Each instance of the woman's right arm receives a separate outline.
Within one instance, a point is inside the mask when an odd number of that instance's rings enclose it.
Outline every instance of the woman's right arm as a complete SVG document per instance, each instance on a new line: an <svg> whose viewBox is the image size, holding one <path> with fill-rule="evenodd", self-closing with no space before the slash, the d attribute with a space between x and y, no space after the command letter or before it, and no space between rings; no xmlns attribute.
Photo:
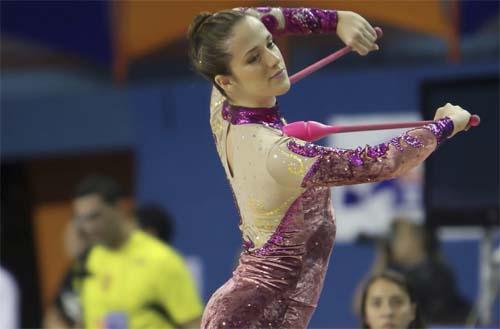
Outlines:
<svg viewBox="0 0 500 329"><path fill-rule="evenodd" d="M306 34L331 33L335 33L337 28L338 16L338 12L334 10L310 8L259 7L255 8L237 8L237 9L257 18L262 22L273 36L293 34L303 35Z"/></svg>
<svg viewBox="0 0 500 329"><path fill-rule="evenodd" d="M340 11L329 9L305 8L256 7L258 8L235 8L259 19L273 36L290 35L329 34L337 34L344 43L355 51L362 55L366 55L369 51L378 50L378 46L374 43L377 38L376 32L370 24L361 16L353 12L347 11Z"/></svg>

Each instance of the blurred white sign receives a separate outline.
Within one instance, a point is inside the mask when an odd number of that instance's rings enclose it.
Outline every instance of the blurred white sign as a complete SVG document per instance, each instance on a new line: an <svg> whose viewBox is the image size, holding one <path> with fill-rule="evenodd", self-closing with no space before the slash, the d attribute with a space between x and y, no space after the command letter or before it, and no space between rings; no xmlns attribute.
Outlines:
<svg viewBox="0 0 500 329"><path fill-rule="evenodd" d="M392 219L396 216L403 216L411 220L419 222L423 221L423 164L397 179L373 183L336 187L332 188L332 196L337 222L337 241L352 241L362 234L377 236L384 235L388 230ZM387 142L392 138L403 134L407 129L374 131L337 134L329 136L327 142L328 146L343 148L355 148L359 146L374 145ZM361 115L336 115L328 123L332 125L351 125L377 123L389 123L421 120L417 114L401 113L391 113L389 114Z"/></svg>

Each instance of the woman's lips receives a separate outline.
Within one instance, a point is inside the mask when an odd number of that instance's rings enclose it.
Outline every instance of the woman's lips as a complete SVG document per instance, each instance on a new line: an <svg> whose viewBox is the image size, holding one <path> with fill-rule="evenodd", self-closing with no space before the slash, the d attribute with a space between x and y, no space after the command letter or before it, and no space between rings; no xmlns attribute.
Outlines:
<svg viewBox="0 0 500 329"><path fill-rule="evenodd" d="M285 72L285 69L280 69L279 71L274 74L271 78L271 79L279 77Z"/></svg>

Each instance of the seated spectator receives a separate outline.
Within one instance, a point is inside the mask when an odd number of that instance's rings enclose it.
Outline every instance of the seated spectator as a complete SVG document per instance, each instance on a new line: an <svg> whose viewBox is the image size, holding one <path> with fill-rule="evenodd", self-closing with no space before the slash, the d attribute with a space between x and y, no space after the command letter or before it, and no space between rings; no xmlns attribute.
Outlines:
<svg viewBox="0 0 500 329"><path fill-rule="evenodd" d="M419 305L416 300L414 292L407 281L404 276L396 272L386 271L371 276L365 284L362 291L361 304L361 323L362 328L377 329L407 329L411 328L420 329L425 328Z"/></svg>
<svg viewBox="0 0 500 329"><path fill-rule="evenodd" d="M452 270L446 263L440 251L436 236L433 232L426 230L424 226L402 218L398 218L392 224L389 237L378 242L376 258L371 273L375 273L387 270L401 272L415 289L417 302L422 308L422 313L427 323L446 325L455 324L465 324L468 316L471 311L471 304L460 295L457 288Z"/></svg>
<svg viewBox="0 0 500 329"><path fill-rule="evenodd" d="M170 214L158 205L154 204L146 204L137 208L135 212L135 216L139 227L146 232L156 237L160 240L168 244L171 244L173 238L174 232L174 224Z"/></svg>

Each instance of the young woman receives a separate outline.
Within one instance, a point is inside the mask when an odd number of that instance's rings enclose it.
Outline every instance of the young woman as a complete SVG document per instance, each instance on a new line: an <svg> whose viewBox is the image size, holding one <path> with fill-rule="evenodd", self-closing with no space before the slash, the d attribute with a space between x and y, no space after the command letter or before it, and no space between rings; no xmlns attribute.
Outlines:
<svg viewBox="0 0 500 329"><path fill-rule="evenodd" d="M375 261L372 268L373 273L385 270L392 270L403 274L415 290L415 298L421 307L421 311L427 323L443 325L460 325L464 326L471 311L471 305L459 292L452 268L448 265L439 248L439 242L434 232L426 229L423 225L415 223L403 218L396 218L392 224L387 241L381 241L378 247Z"/></svg>
<svg viewBox="0 0 500 329"><path fill-rule="evenodd" d="M367 329L405 329L414 328L423 329L425 328L419 305L417 305L415 296L413 291L404 277L400 273L389 271L385 271L374 275L366 282L362 294L361 306L362 328Z"/></svg>
<svg viewBox="0 0 500 329"><path fill-rule="evenodd" d="M377 48L375 30L360 16L351 12L302 8L266 8L248 9L240 8L213 14L203 13L195 18L189 32L191 61L196 70L214 84L210 107L210 122L218 153L233 191L241 217L240 226L243 236L245 249L231 279L214 293L207 305L202 322L202 328L306 328L318 301L335 236L335 222L331 205L330 186L378 181L394 177L422 162L442 141L466 127L470 114L456 106L447 105L437 111L435 123L411 131L384 144L352 150L322 147L285 136L280 129L284 122L275 99L289 90L290 84L281 53L273 41L273 36L288 33L304 34L319 33L335 33L358 53L364 55Z"/></svg>

